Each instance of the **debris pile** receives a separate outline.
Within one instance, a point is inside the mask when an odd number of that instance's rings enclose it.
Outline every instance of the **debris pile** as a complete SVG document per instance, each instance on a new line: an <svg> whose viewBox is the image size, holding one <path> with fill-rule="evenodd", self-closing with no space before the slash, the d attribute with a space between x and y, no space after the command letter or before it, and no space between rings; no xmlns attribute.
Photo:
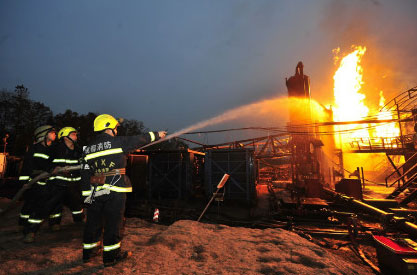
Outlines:
<svg viewBox="0 0 417 275"><path fill-rule="evenodd" d="M133 251L133 256L113 267L104 268L100 256L83 265L81 258L82 236L83 225L73 224L70 212L65 212L61 232L52 232L44 224L34 244L24 244L17 223L18 207L2 218L0 229L0 274L87 274L104 272L109 274L244 274L373 274L371 270L358 260L334 254L329 250L312 243L292 232L280 229L253 229L215 224L206 224L188 220L180 220L168 226L153 223L137 218L128 218L125 223L123 249ZM0 208L10 200L1 198Z"/></svg>

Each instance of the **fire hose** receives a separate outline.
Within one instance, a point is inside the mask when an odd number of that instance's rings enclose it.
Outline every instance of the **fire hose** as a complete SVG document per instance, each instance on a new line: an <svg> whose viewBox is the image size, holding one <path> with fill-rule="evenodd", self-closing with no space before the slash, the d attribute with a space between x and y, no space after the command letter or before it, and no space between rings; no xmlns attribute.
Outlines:
<svg viewBox="0 0 417 275"><path fill-rule="evenodd" d="M75 170L79 170L81 169L81 165L76 165L78 166L70 166L58 167L53 173L45 172L41 173L31 180L20 189L5 208L4 209L0 209L0 216L4 215L7 212L11 209L15 202L19 200L22 196L26 190L30 189L35 183L42 179L48 178L52 175ZM179 135L180 134L171 134L165 138L158 140L141 147L141 148L137 149L140 150L163 141L169 140L169 139ZM95 193L96 189L96 187L95 186L93 193Z"/></svg>
<svg viewBox="0 0 417 275"><path fill-rule="evenodd" d="M23 185L21 189L17 192L10 202L8 203L4 209L0 209L0 216L4 215L5 213L9 211L16 202L21 198L25 191L31 188L34 184L40 180L47 178L48 178L52 175L54 175L66 172L75 170L79 170L81 169L81 165L76 165L78 166L70 166L58 167L52 172L51 173L47 172L43 172L35 177L26 184Z"/></svg>

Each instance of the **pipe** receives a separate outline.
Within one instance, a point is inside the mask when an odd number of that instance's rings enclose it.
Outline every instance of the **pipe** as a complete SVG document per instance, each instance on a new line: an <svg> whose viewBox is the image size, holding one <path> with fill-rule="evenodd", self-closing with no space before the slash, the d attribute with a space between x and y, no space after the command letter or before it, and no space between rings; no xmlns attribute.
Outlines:
<svg viewBox="0 0 417 275"><path fill-rule="evenodd" d="M392 219L394 215L393 213L390 213L360 201L353 198L326 188L323 188L324 191L333 197L351 205L362 210L363 211L371 215L375 215L379 217L382 221L387 221Z"/></svg>
<svg viewBox="0 0 417 275"><path fill-rule="evenodd" d="M406 220L406 218L402 217L395 216L394 213L387 212L352 198L336 192L326 188L322 188L325 192L333 197L360 209L365 212L372 215L378 216L383 224L394 226L400 229L413 236L413 237L417 237L417 225Z"/></svg>

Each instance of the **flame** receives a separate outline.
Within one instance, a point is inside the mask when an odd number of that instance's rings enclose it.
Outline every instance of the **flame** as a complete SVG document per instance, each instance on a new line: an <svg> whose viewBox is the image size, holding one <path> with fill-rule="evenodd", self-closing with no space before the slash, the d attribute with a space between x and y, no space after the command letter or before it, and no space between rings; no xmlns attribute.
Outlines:
<svg viewBox="0 0 417 275"><path fill-rule="evenodd" d="M375 117L379 120L386 120L393 119L393 113L389 111L374 112L370 113L370 108L366 106L364 101L366 97L362 90L363 80L363 69L361 66L361 60L366 51L366 47L356 46L353 51L342 58L336 56L335 62L341 62L334 76L334 92L335 104L333 109L335 121L357 121L365 119L371 115ZM342 149L345 147L352 150L351 141L354 149L365 148L369 149L374 148L398 148L400 131L399 126L395 123L392 122L388 123L347 125L337 127L340 132L339 139L335 141L337 146ZM357 167L362 166L368 170L373 170L382 163L386 163L384 156L377 154L367 155L369 154L348 154L343 155L345 167L352 171ZM381 109L385 106L385 98L381 90L379 94L380 97L379 106L372 106L372 110ZM340 53L340 49L336 49L332 51L336 55Z"/></svg>
<svg viewBox="0 0 417 275"><path fill-rule="evenodd" d="M394 122L390 123L379 125L375 128L376 135L380 137L397 137L400 135L400 131L398 126L394 123L392 123ZM393 115L392 112L386 111L382 111L378 113L378 120L384 120L393 119ZM379 96L380 94L380 100L379 105L381 108L384 107L385 103L385 98L383 94L383 91L380 91Z"/></svg>
<svg viewBox="0 0 417 275"><path fill-rule="evenodd" d="M365 94L360 92L363 82L362 78L363 70L360 64L362 57L366 51L366 47L359 46L354 47L354 51L342 58L339 67L334 75L334 95L335 99L334 114L334 121L349 121L362 120L368 116L369 108L364 104ZM348 139L355 137L369 137L369 133L367 129L361 129L359 130L351 131L343 135L344 140L348 141ZM364 125L350 125L338 127L340 131L364 128ZM342 138L340 136L339 145L343 144ZM332 52L337 53L341 50L337 49ZM338 61L339 57L334 59Z"/></svg>

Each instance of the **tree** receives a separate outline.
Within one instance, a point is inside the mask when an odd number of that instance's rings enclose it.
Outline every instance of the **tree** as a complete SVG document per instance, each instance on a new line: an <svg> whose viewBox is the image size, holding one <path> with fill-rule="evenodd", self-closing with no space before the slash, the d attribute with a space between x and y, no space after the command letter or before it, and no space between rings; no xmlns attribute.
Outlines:
<svg viewBox="0 0 417 275"><path fill-rule="evenodd" d="M7 148L9 153L16 155L23 155L29 145L33 144L33 134L35 129L40 126L49 124L55 126L58 132L62 127L72 127L78 130L79 135L78 144L83 145L89 143L94 137L93 124L97 114L89 112L88 114L79 114L69 109L61 114L54 115L50 108L42 103L34 101L29 98L30 93L24 85L16 85L14 92L4 89L0 91L0 134L2 139L7 134L9 134L8 144ZM125 119L121 124L118 130L119 135L138 135L149 131L144 125L142 121L131 119ZM183 142L176 139L170 141L157 144L148 148L152 150L167 150L184 149L188 146Z"/></svg>
<svg viewBox="0 0 417 275"><path fill-rule="evenodd" d="M94 120L97 115L91 112L86 115L80 115L76 112L70 110L66 110L63 114L59 114L55 115L54 120L54 124L58 131L64 127L72 127L78 130L79 138L78 142L81 146L87 143L92 139L93 135L93 124Z"/></svg>
<svg viewBox="0 0 417 275"><path fill-rule="evenodd" d="M23 85L17 85L15 88L14 93L4 89L1 93L0 118L0 130L3 137L7 132L10 136L8 148L9 152L16 155L22 155L25 151L26 147L32 143L33 139L33 133L36 128L42 125L47 124L52 122L52 112L50 108L39 102L36 102L29 99L29 90Z"/></svg>
<svg viewBox="0 0 417 275"><path fill-rule="evenodd" d="M127 136L133 135L137 135L141 134L145 131L147 130L144 126L143 122L142 121L134 120L135 119L130 120L125 118L118 129L118 133L121 135L129 135Z"/></svg>
<svg viewBox="0 0 417 275"><path fill-rule="evenodd" d="M0 130L2 134L2 135L6 132L11 132L13 128L11 122L12 124L12 116L13 118L12 109L13 93L8 91L4 88L0 93Z"/></svg>

